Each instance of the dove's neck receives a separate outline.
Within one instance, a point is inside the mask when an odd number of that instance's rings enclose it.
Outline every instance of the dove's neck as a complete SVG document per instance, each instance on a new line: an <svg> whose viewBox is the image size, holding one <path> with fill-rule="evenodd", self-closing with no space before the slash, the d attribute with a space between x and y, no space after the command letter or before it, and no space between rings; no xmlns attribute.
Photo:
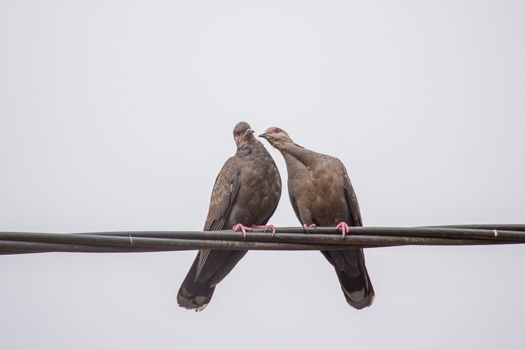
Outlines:
<svg viewBox="0 0 525 350"><path fill-rule="evenodd" d="M262 153L268 153L262 144L262 143L257 140L253 140L252 142L246 143L237 147L237 154L242 157L245 156L251 156L255 154L256 155Z"/></svg>
<svg viewBox="0 0 525 350"><path fill-rule="evenodd" d="M296 162L297 161L308 167L312 162L314 158L313 156L314 152L304 148L294 143L288 143L282 147L281 151L286 162L293 161L289 158L293 158Z"/></svg>

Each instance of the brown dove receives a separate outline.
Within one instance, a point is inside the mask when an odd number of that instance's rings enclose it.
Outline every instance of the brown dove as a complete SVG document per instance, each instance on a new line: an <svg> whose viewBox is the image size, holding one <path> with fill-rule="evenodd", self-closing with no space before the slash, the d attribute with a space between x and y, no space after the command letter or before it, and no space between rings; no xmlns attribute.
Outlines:
<svg viewBox="0 0 525 350"><path fill-rule="evenodd" d="M343 237L348 231L348 226L362 226L362 220L357 198L346 170L342 162L337 158L312 151L295 144L285 131L276 127L270 127L260 137L265 138L270 144L281 152L285 160L288 173L288 186L291 203L296 215L305 228L320 226L335 226L342 231ZM322 251L322 253L334 267L347 302L355 308L360 309L371 305L374 298L374 291L365 264L363 249L347 249L334 251Z"/></svg>
<svg viewBox="0 0 525 350"><path fill-rule="evenodd" d="M242 231L244 235L254 227L270 227L275 233L273 225L265 226L277 207L281 193L281 182L280 175L273 159L261 142L254 137L254 132L246 122L240 122L234 127L233 134L237 149L235 155L228 159L223 166L216 179L212 192L208 213L204 227L204 231L226 230L233 229L237 231ZM189 271L178 292L177 299L179 306L199 311L205 308L210 301L216 286L235 266L248 251L209 250L205 249L199 251Z"/></svg>

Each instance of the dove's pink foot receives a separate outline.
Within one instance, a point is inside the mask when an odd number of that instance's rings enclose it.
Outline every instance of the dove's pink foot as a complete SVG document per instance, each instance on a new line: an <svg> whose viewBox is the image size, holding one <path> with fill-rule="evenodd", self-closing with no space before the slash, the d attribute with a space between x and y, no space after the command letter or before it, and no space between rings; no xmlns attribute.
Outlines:
<svg viewBox="0 0 525 350"><path fill-rule="evenodd" d="M276 227L273 225L252 225L252 228L264 228L266 232L266 229L271 229L272 235L272 237L275 236L276 231Z"/></svg>
<svg viewBox="0 0 525 350"><path fill-rule="evenodd" d="M349 231L349 227L347 223L343 222L339 222L336 226L336 229L340 230L342 232L342 236L344 240L344 238Z"/></svg>
<svg viewBox="0 0 525 350"><path fill-rule="evenodd" d="M303 227L307 233L308 231L308 229L311 228L315 229L317 226L314 224L309 225L305 224L303 224Z"/></svg>
<svg viewBox="0 0 525 350"><path fill-rule="evenodd" d="M244 239L246 239L248 230L249 231L250 231L254 230L250 227L245 226L239 223L239 224L234 225L232 229L233 230L236 232L242 231Z"/></svg>

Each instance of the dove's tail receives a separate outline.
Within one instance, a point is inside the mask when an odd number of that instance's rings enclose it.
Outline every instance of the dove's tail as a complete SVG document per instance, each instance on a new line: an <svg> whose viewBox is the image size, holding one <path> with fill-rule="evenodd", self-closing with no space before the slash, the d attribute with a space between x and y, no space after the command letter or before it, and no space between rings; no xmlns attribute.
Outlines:
<svg viewBox="0 0 525 350"><path fill-rule="evenodd" d="M246 251L227 251L205 250L200 250L180 288L177 297L177 301L179 306L197 311L203 310L211 300L216 285L230 272L237 263L246 253Z"/></svg>
<svg viewBox="0 0 525 350"><path fill-rule="evenodd" d="M201 252L199 252L183 282L178 292L177 299L178 305L187 309L192 309L196 311L200 311L204 309L211 300L215 287L210 287L209 283L199 281L197 275Z"/></svg>
<svg viewBox="0 0 525 350"><path fill-rule="evenodd" d="M347 302L349 304L357 309L361 309L371 305L375 295L365 264L363 249L350 249L342 251L322 251L326 258L334 267Z"/></svg>

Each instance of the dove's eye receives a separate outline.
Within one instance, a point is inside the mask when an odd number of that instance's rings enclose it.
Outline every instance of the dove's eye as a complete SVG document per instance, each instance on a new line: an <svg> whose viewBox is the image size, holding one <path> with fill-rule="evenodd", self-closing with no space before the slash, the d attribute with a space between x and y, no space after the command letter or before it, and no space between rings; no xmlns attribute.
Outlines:
<svg viewBox="0 0 525 350"><path fill-rule="evenodd" d="M241 132L239 131L235 131L234 135L235 133L235 136L240 136Z"/></svg>
<svg viewBox="0 0 525 350"><path fill-rule="evenodd" d="M277 128L275 128L274 131L276 133L280 133L281 131L281 129Z"/></svg>

